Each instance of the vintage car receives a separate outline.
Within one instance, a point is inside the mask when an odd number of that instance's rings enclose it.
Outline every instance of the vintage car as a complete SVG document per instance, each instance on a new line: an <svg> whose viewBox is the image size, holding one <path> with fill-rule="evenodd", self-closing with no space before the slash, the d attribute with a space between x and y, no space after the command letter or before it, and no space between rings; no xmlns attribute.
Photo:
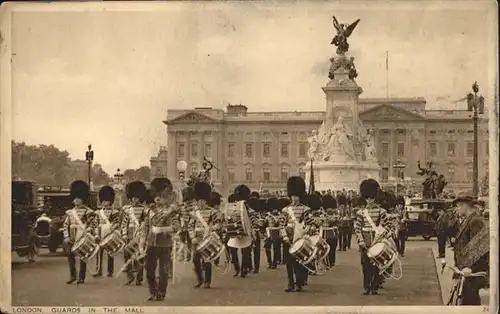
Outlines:
<svg viewBox="0 0 500 314"><path fill-rule="evenodd" d="M16 180L12 182L12 222L11 226L12 242L12 251L16 253L19 257L27 257L29 262L33 262L38 254L41 246L41 243L35 232L35 221L42 215L42 211L38 208L36 203L37 197L37 192L36 183L31 181L24 181Z"/></svg>
<svg viewBox="0 0 500 314"><path fill-rule="evenodd" d="M452 202L451 200L433 199L411 199L406 204L408 236L422 236L425 240L429 240L434 236L436 236L435 224L438 217L438 211L441 209L446 209L450 207Z"/></svg>
<svg viewBox="0 0 500 314"><path fill-rule="evenodd" d="M44 214L37 219L35 228L36 234L40 239L43 246L47 246L50 252L54 253L62 246L63 240L63 225L67 210L73 208L73 202L68 189L64 189L60 187L47 186L38 189L38 203L43 209ZM89 207L93 208L97 208L97 194L92 191L88 201Z"/></svg>

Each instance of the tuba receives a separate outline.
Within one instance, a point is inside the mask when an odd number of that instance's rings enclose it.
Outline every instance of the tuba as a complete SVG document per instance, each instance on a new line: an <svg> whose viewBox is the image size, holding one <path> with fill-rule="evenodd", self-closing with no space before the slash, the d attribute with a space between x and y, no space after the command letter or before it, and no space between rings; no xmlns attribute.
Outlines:
<svg viewBox="0 0 500 314"><path fill-rule="evenodd" d="M249 247L252 243L252 227L250 219L248 215L248 211L244 201L240 201L232 203L227 203L225 207L226 227L226 233L229 238L227 245L233 248L244 248Z"/></svg>

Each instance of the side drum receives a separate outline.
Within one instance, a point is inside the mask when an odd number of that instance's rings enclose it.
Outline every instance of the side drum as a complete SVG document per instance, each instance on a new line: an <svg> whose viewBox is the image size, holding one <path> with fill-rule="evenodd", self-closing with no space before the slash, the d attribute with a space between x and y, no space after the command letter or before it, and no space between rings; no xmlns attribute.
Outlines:
<svg viewBox="0 0 500 314"><path fill-rule="evenodd" d="M214 262L217 258L221 256L225 249L225 245L222 242L218 235L213 233L207 237L197 246L197 250L200 254L203 259L208 262Z"/></svg>
<svg viewBox="0 0 500 314"><path fill-rule="evenodd" d="M88 233L84 233L75 243L71 248L71 252L77 256L83 261L86 262L90 260L98 253L99 249L99 245L95 243L95 238Z"/></svg>
<svg viewBox="0 0 500 314"><path fill-rule="evenodd" d="M329 245L323 238L318 235L314 236L310 237L312 243L315 247L316 249L316 253L315 258L317 258L317 260L321 260L325 258L328 254L330 250L331 249Z"/></svg>
<svg viewBox="0 0 500 314"><path fill-rule="evenodd" d="M315 249L310 239L306 237L302 237L293 243L289 250L290 255L297 260L300 264L307 264L311 262L314 257L315 253Z"/></svg>
<svg viewBox="0 0 500 314"><path fill-rule="evenodd" d="M379 269L381 273L393 264L397 258L397 254L387 243L383 242L378 242L368 249L367 255L375 266Z"/></svg>
<svg viewBox="0 0 500 314"><path fill-rule="evenodd" d="M124 240L120 237L119 231L115 231L107 234L101 241L99 245L102 248L108 252L106 253L110 256L114 256L123 250L126 244Z"/></svg>

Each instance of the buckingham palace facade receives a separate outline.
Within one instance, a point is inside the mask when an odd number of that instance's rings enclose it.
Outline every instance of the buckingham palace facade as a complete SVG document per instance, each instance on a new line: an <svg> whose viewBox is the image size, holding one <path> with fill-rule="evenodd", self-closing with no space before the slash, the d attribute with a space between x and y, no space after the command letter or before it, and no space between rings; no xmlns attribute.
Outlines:
<svg viewBox="0 0 500 314"><path fill-rule="evenodd" d="M308 141L311 131L320 126L326 112L251 112L245 105L227 105L226 110L203 107L186 110L169 109L165 122L168 136L166 158L167 175L175 182L180 183L177 162L183 160L188 164L186 175L199 171L204 157L211 160L220 170L212 170L211 178L218 191L225 193L243 182L256 191L262 185L262 190L284 189L288 176L297 175L304 176L310 165L307 157ZM394 99L359 99L359 116L365 126L374 130L378 159L381 169L380 177L383 185L399 183L416 187L420 185L422 178L417 175L417 160L425 167L426 162L433 161L435 169L446 177L449 183L447 188L456 191L471 189L472 184L473 142L473 125L470 112L463 110L425 110L426 100L422 98ZM488 173L488 122L481 116L478 135L479 181ZM395 169L396 164L407 166L402 170ZM155 176L155 167L151 172Z"/></svg>

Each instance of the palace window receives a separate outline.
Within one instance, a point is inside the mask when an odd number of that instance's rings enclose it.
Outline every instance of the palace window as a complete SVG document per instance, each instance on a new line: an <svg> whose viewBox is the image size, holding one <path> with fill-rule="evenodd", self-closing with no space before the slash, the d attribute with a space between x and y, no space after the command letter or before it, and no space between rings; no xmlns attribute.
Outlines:
<svg viewBox="0 0 500 314"><path fill-rule="evenodd" d="M298 153L299 157L304 157L306 156L307 148L307 143L303 142L300 142L299 145L299 151Z"/></svg>
<svg viewBox="0 0 500 314"><path fill-rule="evenodd" d="M253 144L249 143L248 142L245 146L245 156L248 157L253 157Z"/></svg>
<svg viewBox="0 0 500 314"><path fill-rule="evenodd" d="M245 168L245 180L248 181L252 181L252 168L248 166L246 167Z"/></svg>
<svg viewBox="0 0 500 314"><path fill-rule="evenodd" d="M281 181L286 182L288 179L289 172L288 167L284 166L281 169Z"/></svg>
<svg viewBox="0 0 500 314"><path fill-rule="evenodd" d="M181 143L179 144L178 145L178 157L184 157L185 151L185 144Z"/></svg>
<svg viewBox="0 0 500 314"><path fill-rule="evenodd" d="M455 130L449 130L448 133L451 134L455 134Z"/></svg>
<svg viewBox="0 0 500 314"><path fill-rule="evenodd" d="M437 143L435 142L429 142L429 155L432 157L436 157L437 155Z"/></svg>
<svg viewBox="0 0 500 314"><path fill-rule="evenodd" d="M270 157L271 155L270 150L271 152L271 144L269 143L264 143L263 146L263 157Z"/></svg>
<svg viewBox="0 0 500 314"><path fill-rule="evenodd" d="M287 158L289 154L288 149L288 144L286 143L282 143L281 146L281 157L286 158Z"/></svg>
<svg viewBox="0 0 500 314"><path fill-rule="evenodd" d="M205 151L204 153L205 157L212 157L212 149L211 144L205 144Z"/></svg>
<svg viewBox="0 0 500 314"><path fill-rule="evenodd" d="M270 181L271 179L271 173L269 168L263 168L263 181Z"/></svg>
<svg viewBox="0 0 500 314"><path fill-rule="evenodd" d="M389 176L389 169L386 167L385 167L381 169L381 180L383 181L387 181Z"/></svg>
<svg viewBox="0 0 500 314"><path fill-rule="evenodd" d="M192 143L191 146L191 156L194 157L198 157L198 144L196 143Z"/></svg>
<svg viewBox="0 0 500 314"><path fill-rule="evenodd" d="M474 146L472 142L467 142L466 151L467 149L466 153L467 157L472 157L474 152Z"/></svg>
<svg viewBox="0 0 500 314"><path fill-rule="evenodd" d="M300 167L298 170L298 172L299 176L303 178L304 180L306 177L306 173L303 167Z"/></svg>
<svg viewBox="0 0 500 314"><path fill-rule="evenodd" d="M405 144L404 142L401 142L397 143L397 156L400 157L404 157L405 153Z"/></svg>
<svg viewBox="0 0 500 314"><path fill-rule="evenodd" d="M235 172L234 168L228 168L228 182L231 183L235 182Z"/></svg>
<svg viewBox="0 0 500 314"><path fill-rule="evenodd" d="M388 157L389 155L389 143L387 142L383 142L382 144L381 142L381 146L382 156L384 157Z"/></svg>
<svg viewBox="0 0 500 314"><path fill-rule="evenodd" d="M235 154L235 144L231 143L229 144L228 145L228 153L227 151L228 157L233 158Z"/></svg>
<svg viewBox="0 0 500 314"><path fill-rule="evenodd" d="M470 165L467 165L467 181L472 181L473 179L473 169L472 165L468 164Z"/></svg>
<svg viewBox="0 0 500 314"><path fill-rule="evenodd" d="M456 152L455 149L455 143L453 142L449 142L447 145L447 153L449 157L451 157L455 156Z"/></svg>
<svg viewBox="0 0 500 314"><path fill-rule="evenodd" d="M455 177L455 166L453 165L449 165L448 168L448 176L451 181L453 181Z"/></svg>

